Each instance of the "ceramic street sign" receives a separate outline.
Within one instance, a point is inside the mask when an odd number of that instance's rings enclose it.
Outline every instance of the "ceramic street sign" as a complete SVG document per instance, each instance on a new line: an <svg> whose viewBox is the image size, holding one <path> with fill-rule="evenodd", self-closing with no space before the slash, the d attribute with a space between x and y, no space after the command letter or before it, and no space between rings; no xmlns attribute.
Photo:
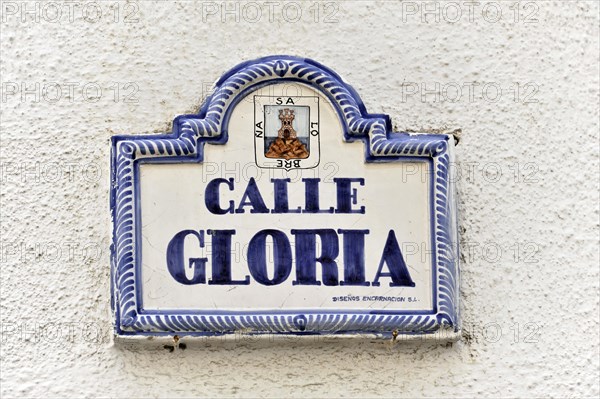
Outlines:
<svg viewBox="0 0 600 399"><path fill-rule="evenodd" d="M459 331L458 300L458 269L454 193L449 171L455 141L448 135L394 133L388 116L368 113L356 92L331 70L309 59L276 55L241 64L222 76L197 115L185 115L175 118L172 134L112 137L112 187L111 204L113 225L112 284L116 333L121 336L158 335L283 334L368 334L386 337L404 334L455 340Z"/></svg>

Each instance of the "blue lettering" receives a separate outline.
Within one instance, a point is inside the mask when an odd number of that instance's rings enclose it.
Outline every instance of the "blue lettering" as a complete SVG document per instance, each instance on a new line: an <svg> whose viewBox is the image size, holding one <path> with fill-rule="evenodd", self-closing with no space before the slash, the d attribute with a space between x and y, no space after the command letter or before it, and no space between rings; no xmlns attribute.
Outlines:
<svg viewBox="0 0 600 399"><path fill-rule="evenodd" d="M319 201L319 188L320 178L303 178L302 180L305 184L305 207L303 211L305 213L334 213L334 208L330 206L329 210L320 210Z"/></svg>
<svg viewBox="0 0 600 399"><path fill-rule="evenodd" d="M250 285L249 276L245 276L245 280L232 280L231 273L231 237L235 234L236 230L207 230L208 234L212 235L212 277L207 284L212 285Z"/></svg>
<svg viewBox="0 0 600 399"><path fill-rule="evenodd" d="M357 286L368 286L371 284L365 280L365 255L364 251L365 243L365 235L369 234L369 230L350 230L338 229L338 233L343 235L344 274L344 280L340 282L340 285Z"/></svg>
<svg viewBox="0 0 600 399"><path fill-rule="evenodd" d="M250 179L246 189L238 207L235 211L237 213L243 213L245 212L243 208L246 206L252 206L250 213L269 213L269 211L265 204L263 199L257 186L255 179L252 177Z"/></svg>
<svg viewBox="0 0 600 399"><path fill-rule="evenodd" d="M205 270L207 258L190 258L188 262L188 267L194 271L191 280L186 276L184 258L184 241L187 236L192 236L197 237L200 249L204 247L204 231L197 232L193 230L185 230L176 234L168 244L166 256L168 271L175 280L180 283L186 285L202 284L206 282Z"/></svg>
<svg viewBox="0 0 600 399"><path fill-rule="evenodd" d="M274 208L271 213L301 213L301 207L299 207L295 210L289 210L288 190L287 185L291 180L289 177L284 179L271 179L271 182L274 183Z"/></svg>
<svg viewBox="0 0 600 399"><path fill-rule="evenodd" d="M363 186L364 186L364 178L333 178L334 182L336 183L337 191L337 208L335 209L335 213L365 213L365 208L363 205L358 209L354 209L351 205L356 205L358 200L357 189L351 187L352 182L356 182Z"/></svg>
<svg viewBox="0 0 600 399"><path fill-rule="evenodd" d="M276 230L260 230L251 240L248 247L248 264L250 272L254 279L259 283L267 286L280 284L287 279L291 271L292 265L292 255L289 241L287 237L283 232ZM267 272L266 249L266 240L267 236L272 236L274 248L274 277L270 279Z"/></svg>
<svg viewBox="0 0 600 399"><path fill-rule="evenodd" d="M372 284L374 286L380 286L379 279L381 277L390 277L392 280L390 287L406 286L413 287L416 285L411 278L404 260L394 232L394 231L390 229L386 243L384 247L383 253L376 276ZM387 264L389 272L384 273L382 270L384 263Z"/></svg>
<svg viewBox="0 0 600 399"><path fill-rule="evenodd" d="M229 200L229 207L226 209L221 208L219 201L220 201L219 186L222 184L226 184L231 191L234 189L234 179L230 178L229 180L221 178L217 178L209 182L206 188L205 193L205 203L207 208L211 213L216 214L225 214L234 212L234 202Z"/></svg>
<svg viewBox="0 0 600 399"><path fill-rule="evenodd" d="M292 285L321 285L321 282L316 279L316 262L320 263L322 268L322 276L323 284L329 286L334 286L338 285L338 271L337 264L335 260L339 253L338 239L335 230L331 229L297 230L293 229L290 231L296 238L295 244L296 250L296 279ZM322 248L320 256L316 256L316 236L319 236Z"/></svg>

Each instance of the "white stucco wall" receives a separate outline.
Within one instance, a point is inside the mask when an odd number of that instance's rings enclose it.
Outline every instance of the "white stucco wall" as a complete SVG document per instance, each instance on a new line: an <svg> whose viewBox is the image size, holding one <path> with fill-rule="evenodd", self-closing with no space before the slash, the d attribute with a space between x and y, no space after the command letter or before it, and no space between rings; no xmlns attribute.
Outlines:
<svg viewBox="0 0 600 399"><path fill-rule="evenodd" d="M340 396L419 397L423 396L598 397L599 387L598 121L599 117L599 7L597 2L520 2L517 22L513 3L398 2L252 3L251 8L218 2L111 2L45 3L4 1L1 10L1 227L1 397L27 397ZM166 132L175 116L196 111L213 81L238 62L274 53L307 56L335 70L360 93L369 111L390 114L398 130L463 129L457 151L462 270L461 297L465 339L453 345L317 339L268 341L242 340L202 343L177 351L123 347L112 343L109 292L109 141L111 135ZM420 11L433 10L425 22ZM63 11L59 22L54 22L58 7ZM457 3L463 15L457 21ZM303 15L294 22L298 7ZM94 100L98 85L103 93Z"/></svg>

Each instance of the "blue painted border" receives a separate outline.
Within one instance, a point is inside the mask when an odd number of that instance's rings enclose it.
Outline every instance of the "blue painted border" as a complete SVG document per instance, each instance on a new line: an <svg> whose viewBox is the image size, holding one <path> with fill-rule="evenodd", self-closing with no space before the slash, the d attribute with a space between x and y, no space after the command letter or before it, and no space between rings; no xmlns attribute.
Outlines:
<svg viewBox="0 0 600 399"><path fill-rule="evenodd" d="M319 334L378 333L388 335L395 330L402 334L433 334L441 330L457 332L459 328L458 295L458 249L456 237L456 215L452 182L449 178L448 170L452 157L453 142L445 135L396 133L392 131L390 117L382 114L369 114L357 93L334 72L313 60L289 56L270 56L240 64L223 75L216 84L213 94L205 101L197 115L184 115L176 117L171 134L112 137L111 172L111 206L113 225L113 242L111 248L111 302L115 316L115 332L119 335L217 335L240 332L263 333ZM434 304L433 311L358 311L354 310L326 311L313 310L237 312L180 311L172 312L143 310L141 303L141 288L138 263L139 205L137 168L142 162L203 162L204 143L225 144L228 138L228 123L232 110L248 94L264 86L284 82L296 82L308 85L326 95L338 114L346 141L362 140L365 144L365 162L385 162L419 160L430 162L432 174L430 189Z"/></svg>

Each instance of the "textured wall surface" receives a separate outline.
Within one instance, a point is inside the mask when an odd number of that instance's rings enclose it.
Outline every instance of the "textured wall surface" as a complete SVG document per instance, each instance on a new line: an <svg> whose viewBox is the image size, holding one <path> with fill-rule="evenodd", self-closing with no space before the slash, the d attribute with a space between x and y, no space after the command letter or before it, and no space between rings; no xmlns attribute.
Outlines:
<svg viewBox="0 0 600 399"><path fill-rule="evenodd" d="M599 6L597 2L499 2L468 4L461 2L310 2L298 3L144 2L3 2L1 6L1 246L1 397L22 397L339 396L363 397L514 396L597 397L599 393L599 268L598 235ZM358 91L370 111L390 114L398 130L463 129L457 155L462 267L463 340L453 345L317 339L264 342L244 339L198 343L172 353L160 348L125 347L112 342L109 294L109 142L111 135L166 132L175 116L196 111L215 79L238 62L270 54L290 54L310 57L335 70Z"/></svg>

